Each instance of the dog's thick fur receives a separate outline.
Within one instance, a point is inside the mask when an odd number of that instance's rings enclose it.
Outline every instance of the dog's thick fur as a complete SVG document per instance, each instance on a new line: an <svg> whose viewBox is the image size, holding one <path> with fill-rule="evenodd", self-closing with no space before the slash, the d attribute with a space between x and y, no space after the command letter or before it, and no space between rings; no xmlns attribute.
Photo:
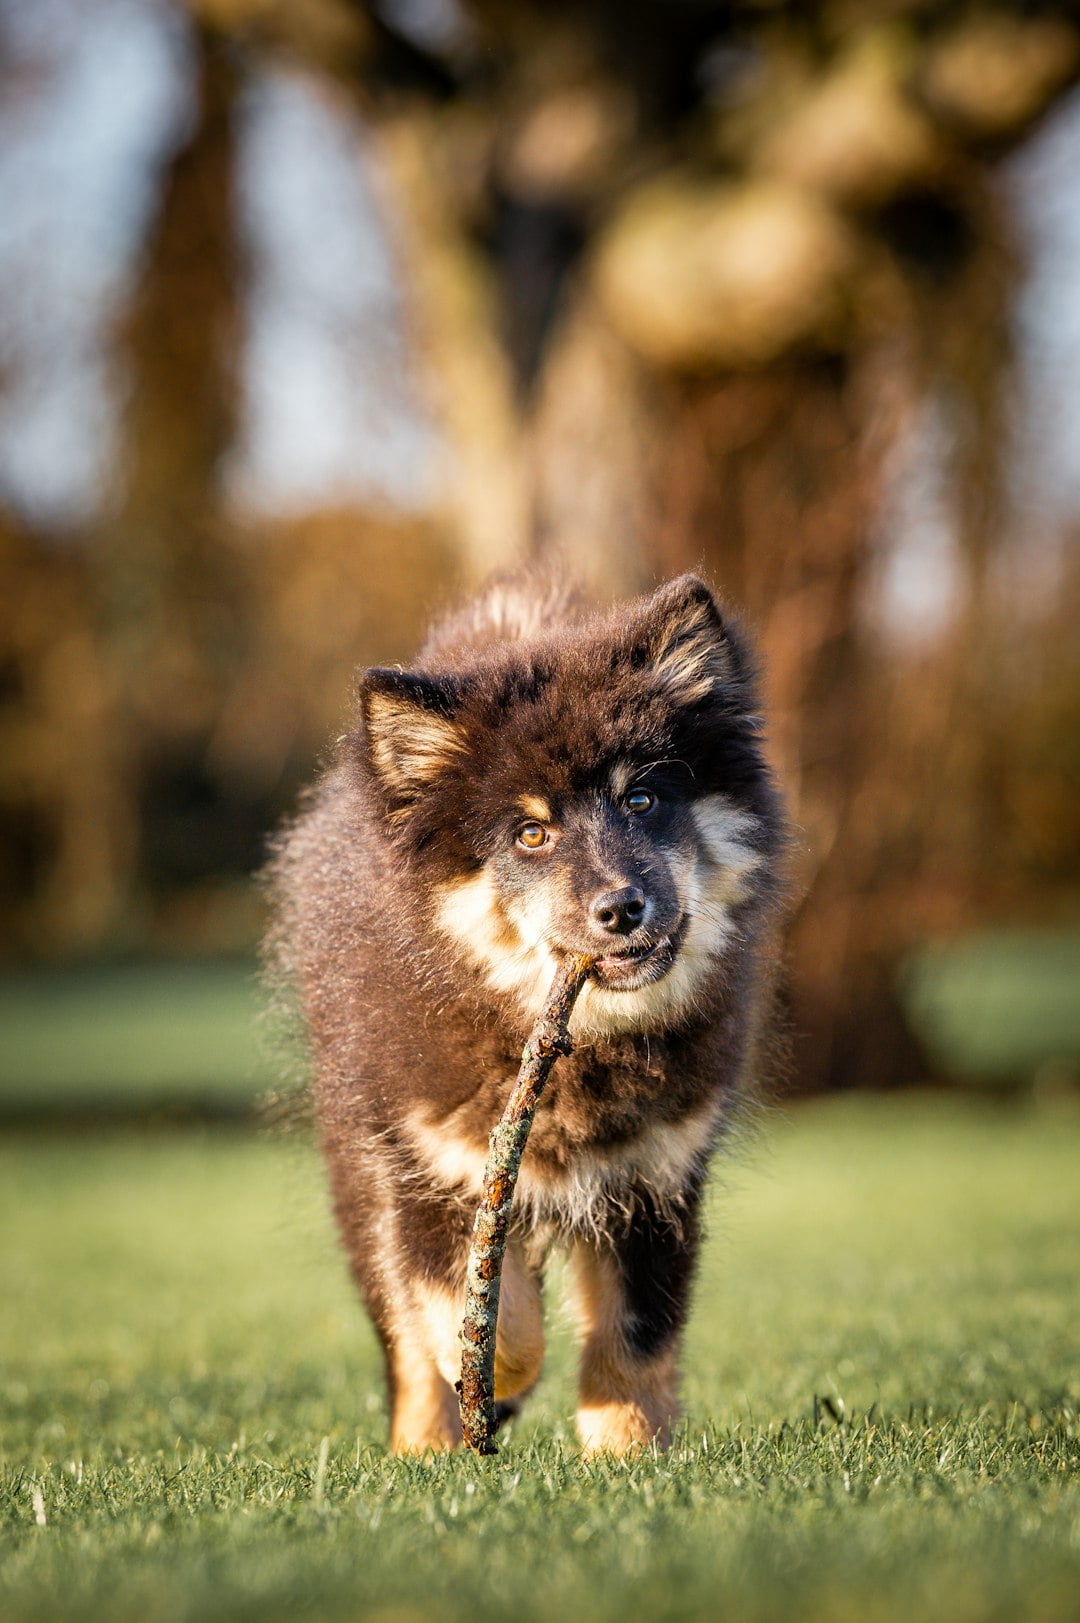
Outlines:
<svg viewBox="0 0 1080 1623"><path fill-rule="evenodd" d="M575 1053L559 1062L538 1110L520 1178L501 1294L495 1394L509 1414L536 1380L542 1360L541 1276L551 1245L569 1249L583 1343L578 1424L585 1449L624 1451L668 1434L676 1408L676 1362L699 1241L699 1203L708 1160L746 1087L759 1035L766 936L776 897L783 818L763 758L747 643L704 584L689 575L608 614L588 613L560 588L503 582L433 632L412 671L374 669L361 676L358 724L274 859L277 953L299 991L314 1061L317 1111L341 1235L385 1349L396 1450L453 1446L460 1438L455 1396L466 1257L490 1129L500 1117L526 1035L547 993L560 950L588 951L599 963L572 1016Z"/></svg>

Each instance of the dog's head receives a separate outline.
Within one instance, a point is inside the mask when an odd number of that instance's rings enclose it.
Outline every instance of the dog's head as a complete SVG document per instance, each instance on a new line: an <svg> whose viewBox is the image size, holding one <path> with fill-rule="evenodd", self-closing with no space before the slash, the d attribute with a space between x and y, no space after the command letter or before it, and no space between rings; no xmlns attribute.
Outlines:
<svg viewBox="0 0 1080 1623"><path fill-rule="evenodd" d="M513 994L530 1017L543 1003L559 952L571 949L592 955L596 970L575 1011L575 1029L595 1036L663 1028L691 1014L737 929L740 912L768 887L777 823L774 799L762 757L746 646L703 583L688 575L616 613L560 627L526 642L497 645L464 668L367 672L362 681L360 750L390 837L431 900L434 927L477 967L493 990Z"/></svg>

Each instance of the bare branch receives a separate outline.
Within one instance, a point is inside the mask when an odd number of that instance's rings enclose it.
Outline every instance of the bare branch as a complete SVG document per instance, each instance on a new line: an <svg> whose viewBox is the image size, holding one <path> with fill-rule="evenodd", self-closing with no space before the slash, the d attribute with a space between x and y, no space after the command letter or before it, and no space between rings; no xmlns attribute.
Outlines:
<svg viewBox="0 0 1080 1623"><path fill-rule="evenodd" d="M491 1133L481 1201L477 1211L467 1270L467 1293L462 1335L462 1374L457 1385L464 1443L479 1454L492 1454L497 1451L494 1394L494 1370L501 1273L513 1198L523 1153L539 1099L557 1057L571 1053L568 1023L575 1002L592 968L592 959L572 952L562 960L540 1018L524 1046L521 1067L502 1118Z"/></svg>

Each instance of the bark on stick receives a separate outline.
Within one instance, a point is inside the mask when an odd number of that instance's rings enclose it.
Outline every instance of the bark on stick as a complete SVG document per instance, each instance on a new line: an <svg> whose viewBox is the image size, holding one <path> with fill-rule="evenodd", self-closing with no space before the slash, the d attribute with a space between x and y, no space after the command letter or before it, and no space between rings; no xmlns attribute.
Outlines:
<svg viewBox="0 0 1080 1623"><path fill-rule="evenodd" d="M523 1049L522 1064L502 1118L492 1131L480 1205L477 1211L467 1269L467 1293L462 1335L462 1369L458 1389L464 1444L483 1455L497 1452L494 1389L495 1350L501 1275L512 1203L522 1157L539 1098L557 1058L572 1051L567 1025L575 1002L592 968L589 957L571 952L561 962L543 1010Z"/></svg>

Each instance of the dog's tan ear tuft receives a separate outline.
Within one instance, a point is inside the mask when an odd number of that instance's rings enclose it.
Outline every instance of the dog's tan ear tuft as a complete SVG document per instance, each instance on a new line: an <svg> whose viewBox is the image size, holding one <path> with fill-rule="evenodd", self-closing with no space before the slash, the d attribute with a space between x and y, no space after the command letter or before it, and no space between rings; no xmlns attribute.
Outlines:
<svg viewBox="0 0 1080 1623"><path fill-rule="evenodd" d="M400 802L414 800L466 749L464 731L451 715L453 697L448 688L430 679L390 669L373 668L363 674L359 687L360 706L370 763L376 775L391 798Z"/></svg>
<svg viewBox="0 0 1080 1623"><path fill-rule="evenodd" d="M674 699L683 704L696 704L712 697L738 674L735 652L713 593L701 579L687 573L659 588L645 603L649 655L654 673Z"/></svg>

